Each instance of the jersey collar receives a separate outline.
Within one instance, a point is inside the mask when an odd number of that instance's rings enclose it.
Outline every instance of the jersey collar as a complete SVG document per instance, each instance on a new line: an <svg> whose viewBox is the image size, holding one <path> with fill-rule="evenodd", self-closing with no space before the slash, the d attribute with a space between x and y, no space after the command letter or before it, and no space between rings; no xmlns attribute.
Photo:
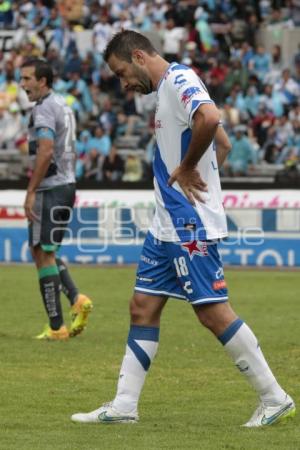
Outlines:
<svg viewBox="0 0 300 450"><path fill-rule="evenodd" d="M168 67L159 81L157 87L156 91L158 92L161 85L163 81L166 77L166 75L171 67L172 66L175 64L177 64L176 62L172 62Z"/></svg>

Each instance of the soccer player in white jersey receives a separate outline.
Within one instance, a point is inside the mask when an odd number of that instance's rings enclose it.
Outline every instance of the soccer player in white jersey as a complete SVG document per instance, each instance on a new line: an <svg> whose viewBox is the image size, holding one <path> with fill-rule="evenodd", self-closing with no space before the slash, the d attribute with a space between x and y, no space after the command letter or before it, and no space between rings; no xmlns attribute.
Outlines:
<svg viewBox="0 0 300 450"><path fill-rule="evenodd" d="M116 396L114 400L89 413L78 413L71 416L74 422L112 423L133 422L138 421L138 402L145 378L158 347L160 318L163 309L169 297L183 299L191 304L200 322L216 336L236 365L256 391L260 400L260 405L245 426L250 427L266 426L295 415L295 405L292 399L277 382L267 363L252 331L235 313L228 302L228 297L222 264L217 248L217 240L227 235L226 221L222 205L218 166L219 158L214 143L215 136L225 143L226 133L218 131L220 115L202 82L190 68L174 62L170 64L157 53L148 39L139 33L127 30L116 34L107 46L104 57L111 69L119 78L124 90L134 90L145 95L157 90L157 106L155 120L157 146L153 163L156 210L154 219L145 241L137 271L135 291L130 306L131 322L125 354L121 367Z"/></svg>

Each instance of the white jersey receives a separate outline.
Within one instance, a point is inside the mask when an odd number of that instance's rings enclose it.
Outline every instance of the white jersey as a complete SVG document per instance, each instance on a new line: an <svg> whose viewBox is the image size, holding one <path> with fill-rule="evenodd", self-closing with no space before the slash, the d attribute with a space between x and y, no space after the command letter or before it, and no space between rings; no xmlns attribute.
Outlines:
<svg viewBox="0 0 300 450"><path fill-rule="evenodd" d="M227 236L227 227L226 218L222 204L221 189L215 149L213 142L208 148L198 163L197 167L202 179L207 183L208 193L201 192L201 196L205 199L205 203L196 201L195 207L190 203L177 182L169 187L167 183L172 172L179 166L187 151L191 137L194 112L205 103L213 103L203 83L191 68L173 62L158 85L157 94L157 106L155 116L156 149L153 163L156 204L156 210L150 232L158 239L162 241L179 241L184 242L194 240L213 240Z"/></svg>

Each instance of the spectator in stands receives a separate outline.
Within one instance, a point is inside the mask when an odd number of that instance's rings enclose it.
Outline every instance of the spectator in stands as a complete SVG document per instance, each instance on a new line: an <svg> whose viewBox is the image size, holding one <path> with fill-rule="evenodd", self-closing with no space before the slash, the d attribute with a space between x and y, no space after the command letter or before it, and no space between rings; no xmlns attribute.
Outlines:
<svg viewBox="0 0 300 450"><path fill-rule="evenodd" d="M239 56L242 62L242 65L247 68L251 59L252 59L254 54L253 49L253 47L248 43L250 42L246 41L244 42L243 42L240 48L240 52Z"/></svg>
<svg viewBox="0 0 300 450"><path fill-rule="evenodd" d="M125 99L123 105L123 110L128 119L127 124L126 135L129 136L133 134L136 127L140 119L136 108L135 97L135 92L133 91L127 91L125 97Z"/></svg>
<svg viewBox="0 0 300 450"><path fill-rule="evenodd" d="M210 78L209 83L208 81L207 86L210 96L214 102L218 105L222 105L224 103L225 97L224 85L216 75L211 75Z"/></svg>
<svg viewBox="0 0 300 450"><path fill-rule="evenodd" d="M76 71L69 73L69 80L67 83L67 88L70 92L72 89L72 94L78 99L82 106L83 111L86 113L87 117L91 114L93 105L92 104L92 99L90 91L88 86L86 82L82 79L79 71Z"/></svg>
<svg viewBox="0 0 300 450"><path fill-rule="evenodd" d="M109 136L105 132L102 126L97 125L94 132L92 137L88 140L87 145L87 152L84 161L84 172L86 178L94 179L97 181L102 181L103 177L102 167L105 156L109 154L111 147L111 140Z"/></svg>
<svg viewBox="0 0 300 450"><path fill-rule="evenodd" d="M63 73L65 78L71 78L72 80L72 75L75 74L80 74L81 70L82 59L81 58L78 51L77 47L74 47L70 53L68 58L64 63L64 71Z"/></svg>
<svg viewBox="0 0 300 450"><path fill-rule="evenodd" d="M112 137L114 134L115 129L117 121L117 115L113 107L112 100L108 97L107 96L103 102L102 112L101 112L99 117L99 121L101 125L104 129L106 133Z"/></svg>
<svg viewBox="0 0 300 450"><path fill-rule="evenodd" d="M99 154L97 150L98 149L92 148L87 155L86 159L85 160L84 173L84 177L88 179L91 179L97 181L102 181L103 178L102 167L104 159L103 155Z"/></svg>
<svg viewBox="0 0 300 450"><path fill-rule="evenodd" d="M12 6L11 1L7 0L0 0L0 28L4 29L9 28L10 28L13 22L13 17Z"/></svg>
<svg viewBox="0 0 300 450"><path fill-rule="evenodd" d="M283 104L287 107L296 103L300 97L300 87L291 75L290 69L287 68L282 71L282 75L280 79L274 86L274 90L281 93L283 100Z"/></svg>
<svg viewBox="0 0 300 450"><path fill-rule="evenodd" d="M200 76L201 76L203 61L203 57L202 57L196 42L190 41L189 41L184 46L182 63L191 67L192 67L195 72Z"/></svg>
<svg viewBox="0 0 300 450"><path fill-rule="evenodd" d="M250 46L254 48L255 46L256 41L257 33L259 29L259 20L257 15L253 11L249 16L246 22L245 32L245 36L244 39Z"/></svg>
<svg viewBox="0 0 300 450"><path fill-rule="evenodd" d="M250 72L254 73L261 81L264 81L266 75L270 70L271 61L271 57L269 53L265 51L265 49L263 45L258 45L252 58L250 59L249 64L249 68Z"/></svg>
<svg viewBox="0 0 300 450"><path fill-rule="evenodd" d="M215 39L212 30L208 21L209 17L209 14L202 7L198 7L196 11L195 10L196 30L198 31L203 50L207 52L212 48Z"/></svg>
<svg viewBox="0 0 300 450"><path fill-rule="evenodd" d="M94 25L93 32L92 42L94 51L98 52L101 56L108 42L111 38L113 33L113 29L109 21L109 17L107 11L101 9L98 20L98 22Z"/></svg>
<svg viewBox="0 0 300 450"><path fill-rule="evenodd" d="M266 103L263 102L259 104L258 114L253 119L251 123L253 131L259 146L263 147L265 144L269 136L269 130L272 128L275 121L275 116L273 112L268 108Z"/></svg>
<svg viewBox="0 0 300 450"><path fill-rule="evenodd" d="M283 68L283 62L282 57L281 46L277 44L272 47L272 57L270 65L270 72L265 75L264 79L264 83L271 84L269 85L274 85L280 78Z"/></svg>
<svg viewBox="0 0 300 450"><path fill-rule="evenodd" d="M51 9L50 12L50 14L48 22L48 27L51 29L55 29L61 27L62 23L62 17L60 16L58 6L54 4Z"/></svg>
<svg viewBox="0 0 300 450"><path fill-rule="evenodd" d="M245 90L248 84L248 80L249 74L247 68L243 66L242 65L241 61L239 59L233 58L235 59L231 59L228 73L227 74L224 81L224 87L226 94L228 94L236 83L240 84L243 90Z"/></svg>
<svg viewBox="0 0 300 450"><path fill-rule="evenodd" d="M246 119L247 119L246 109L244 96L243 95L243 91L240 84L237 82L232 88L230 92L230 96L226 98L226 102L229 103L235 107L239 111L241 120Z"/></svg>
<svg viewBox="0 0 300 450"><path fill-rule="evenodd" d="M166 26L163 37L163 51L164 57L167 61L171 62L175 61L179 61L182 59L182 55L184 46L185 38L185 32L183 27L176 26L175 21L173 17L169 17L166 22Z"/></svg>
<svg viewBox="0 0 300 450"><path fill-rule="evenodd" d="M275 139L274 141L277 146L281 149L284 147L289 138L293 137L294 133L293 124L288 120L288 116L289 115L285 114L275 120L274 124L276 131L275 135Z"/></svg>
<svg viewBox="0 0 300 450"><path fill-rule="evenodd" d="M267 110L273 113L276 117L280 117L284 113L283 102L283 98L280 92L273 89L273 86L270 84L265 84L263 88L263 92L260 96L259 103L260 105L264 105L266 109Z"/></svg>
<svg viewBox="0 0 300 450"><path fill-rule="evenodd" d="M101 125L97 125L94 131L92 138L88 140L87 147L87 151L88 153L92 151L92 150L96 150L99 154L103 156L107 156L109 153L112 145L111 140L109 136Z"/></svg>
<svg viewBox="0 0 300 450"><path fill-rule="evenodd" d="M102 168L103 174L103 180L106 181L119 181L122 179L124 172L124 162L122 158L118 155L117 150L115 146L112 146L109 154L105 157Z"/></svg>
<svg viewBox="0 0 300 450"><path fill-rule="evenodd" d="M63 61L60 57L60 55L58 49L54 47L49 47L46 53L46 58L53 70L54 74L58 75L62 75L64 71L63 66Z"/></svg>
<svg viewBox="0 0 300 450"><path fill-rule="evenodd" d="M255 153L254 149L245 133L246 128L242 126L237 126L234 130L234 136L230 137L232 147L227 160L224 165L224 172L234 176L244 176L248 174L252 166L256 161Z"/></svg>
<svg viewBox="0 0 300 450"><path fill-rule="evenodd" d="M229 132L231 131L233 127L237 126L240 122L240 115L239 110L227 100L226 101L221 109L220 109L223 125L226 131Z"/></svg>
<svg viewBox="0 0 300 450"><path fill-rule="evenodd" d="M76 179L79 179L83 177L85 168L85 162L86 156L88 152L88 143L91 138L91 133L87 130L83 130L80 134L79 139L76 140L76 151L77 155L76 166Z"/></svg>
<svg viewBox="0 0 300 450"><path fill-rule="evenodd" d="M123 182L124 181L134 182L141 181L143 174L143 168L141 160L139 156L132 154L127 156L127 158L125 162L125 167L124 174L122 178Z"/></svg>
<svg viewBox="0 0 300 450"><path fill-rule="evenodd" d="M122 30L129 29L133 28L133 23L131 19L130 18L129 12L125 9L123 9L120 14L119 16L119 20L116 20L113 24L113 34L118 32Z"/></svg>
<svg viewBox="0 0 300 450"><path fill-rule="evenodd" d="M254 86L250 86L247 90L247 94L244 98L244 104L245 110L248 115L249 118L253 118L257 115L260 101L260 97L258 93L256 88Z"/></svg>
<svg viewBox="0 0 300 450"><path fill-rule="evenodd" d="M49 45L52 49L53 46L59 53L61 57L64 61L67 61L77 45L76 42L76 38L74 33L71 28L70 23L66 19L62 19L61 25L53 31L53 34Z"/></svg>

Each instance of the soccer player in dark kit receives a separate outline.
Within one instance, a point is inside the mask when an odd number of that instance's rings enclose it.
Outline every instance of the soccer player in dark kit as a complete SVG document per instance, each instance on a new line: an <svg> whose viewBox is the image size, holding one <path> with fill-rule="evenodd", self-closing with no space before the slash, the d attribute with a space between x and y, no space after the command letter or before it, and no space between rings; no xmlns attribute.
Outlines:
<svg viewBox="0 0 300 450"><path fill-rule="evenodd" d="M88 316L92 308L92 302L87 296L80 294L72 279L64 262L55 255L61 243L70 219L75 198L75 141L76 125L73 113L62 97L52 92L53 73L50 65L42 59L32 59L25 62L21 68L21 87L25 90L30 101L35 103L29 121L29 153L32 165L32 175L28 185L24 206L26 216L29 223L29 243L32 255L38 272L40 288L45 307L49 320L49 325L35 338L49 340L64 340L79 334L86 328ZM70 329L65 326L63 318L60 297L61 289L70 301L72 319Z"/></svg>

